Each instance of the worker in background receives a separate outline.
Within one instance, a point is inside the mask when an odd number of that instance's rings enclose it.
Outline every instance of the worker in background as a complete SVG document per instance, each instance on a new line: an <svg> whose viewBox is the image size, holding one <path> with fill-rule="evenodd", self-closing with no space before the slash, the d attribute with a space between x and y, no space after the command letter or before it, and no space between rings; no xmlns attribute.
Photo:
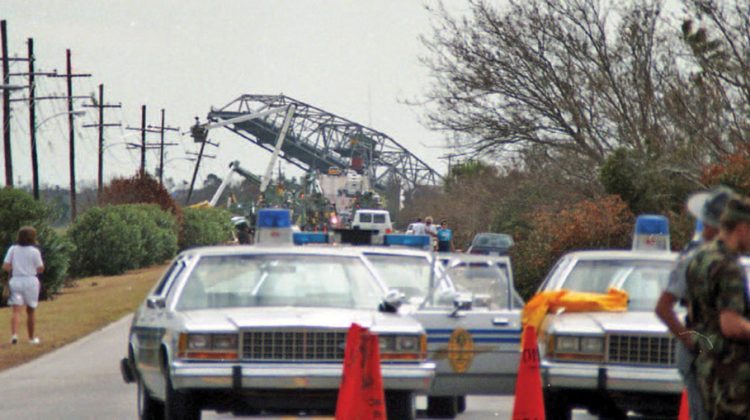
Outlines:
<svg viewBox="0 0 750 420"><path fill-rule="evenodd" d="M241 223L237 225L237 236L239 244L250 244L252 236L251 228L248 222L244 222L246 223Z"/></svg>
<svg viewBox="0 0 750 420"><path fill-rule="evenodd" d="M696 236L681 253L675 266L670 274L668 286L662 293L655 308L655 313L669 329L678 340L676 347L677 367L683 378L688 395L690 419L695 420L703 420L708 418L698 386L695 370L693 364L696 347L695 339L696 335L690 333L691 323L688 319L683 323L674 311L675 303L679 302L684 308L686 304L687 290L686 271L689 263L700 245L713 240L719 234L720 216L732 192L729 188L720 187L708 192L702 192L691 195L687 202L688 212L696 218Z"/></svg>
<svg viewBox="0 0 750 420"><path fill-rule="evenodd" d="M425 219L425 234L430 235L431 245L430 249L434 251L437 249L437 226L433 222L432 216L427 216Z"/></svg>
<svg viewBox="0 0 750 420"><path fill-rule="evenodd" d="M438 246L437 252L453 252L454 248L452 238L453 238L453 234L452 230L448 226L447 220L442 220L439 228L437 232Z"/></svg>
<svg viewBox="0 0 750 420"><path fill-rule="evenodd" d="M425 223L423 223L421 218L418 217L415 221L411 226L411 233L415 235L425 235L426 233L426 228Z"/></svg>

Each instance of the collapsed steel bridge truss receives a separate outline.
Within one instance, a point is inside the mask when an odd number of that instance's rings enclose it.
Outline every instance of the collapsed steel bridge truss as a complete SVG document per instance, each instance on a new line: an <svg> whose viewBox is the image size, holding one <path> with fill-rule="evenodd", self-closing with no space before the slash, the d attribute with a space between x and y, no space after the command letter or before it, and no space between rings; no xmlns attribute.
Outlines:
<svg viewBox="0 0 750 420"><path fill-rule="evenodd" d="M294 104L296 109L279 156L306 171L319 171L325 173L332 167L361 169L370 179L372 185L379 191L387 191L389 183L396 182L403 188L409 190L419 185L435 185L440 178L439 174L427 164L386 134L369 128L284 95L257 95L247 94L239 97L220 109L212 109L207 116L210 121L221 121ZM284 118L284 113L274 113L263 118L230 124L225 127L245 139L272 153Z"/></svg>

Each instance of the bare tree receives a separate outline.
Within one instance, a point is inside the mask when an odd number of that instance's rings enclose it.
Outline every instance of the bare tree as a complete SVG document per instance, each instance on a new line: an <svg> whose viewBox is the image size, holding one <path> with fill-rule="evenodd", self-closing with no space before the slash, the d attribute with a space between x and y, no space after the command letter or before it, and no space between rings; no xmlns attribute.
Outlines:
<svg viewBox="0 0 750 420"><path fill-rule="evenodd" d="M746 145L750 131L750 6L746 0L684 0L683 2L691 14L685 20L681 28L683 37L692 52L692 62L699 68L693 75L693 80L700 88L712 91L715 104L721 106L714 109L717 120L711 127L718 131L709 137L720 154L730 153L739 145Z"/></svg>
<svg viewBox="0 0 750 420"><path fill-rule="evenodd" d="M664 98L675 84L676 73L671 45L679 44L664 26L661 15L661 2L657 0L638 1L616 10L606 2L594 0L510 0L506 9L500 10L481 0L473 0L471 4L472 16L461 19L450 16L442 5L436 10L437 20L431 37L422 40L429 53L422 61L431 71L434 81L426 99L432 106L426 117L430 127L460 134L457 147L473 155L525 151L531 146L543 146L551 159L558 160L560 155L573 156L577 166L590 169L598 167L612 150L621 147L637 150L645 155L663 153L672 146L675 132L667 129L670 116Z"/></svg>

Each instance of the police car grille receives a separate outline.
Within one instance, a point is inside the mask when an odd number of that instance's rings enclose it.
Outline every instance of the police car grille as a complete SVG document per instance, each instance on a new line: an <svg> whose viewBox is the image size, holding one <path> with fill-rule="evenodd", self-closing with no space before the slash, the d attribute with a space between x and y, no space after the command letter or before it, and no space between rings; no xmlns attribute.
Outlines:
<svg viewBox="0 0 750 420"><path fill-rule="evenodd" d="M314 330L261 330L243 332L243 345L242 359L247 360L284 361L336 361L343 360L346 337L346 331Z"/></svg>
<svg viewBox="0 0 750 420"><path fill-rule="evenodd" d="M673 337L663 336L633 335L616 334L608 336L608 361L611 363L632 364L662 366L671 366L675 365L675 343Z"/></svg>

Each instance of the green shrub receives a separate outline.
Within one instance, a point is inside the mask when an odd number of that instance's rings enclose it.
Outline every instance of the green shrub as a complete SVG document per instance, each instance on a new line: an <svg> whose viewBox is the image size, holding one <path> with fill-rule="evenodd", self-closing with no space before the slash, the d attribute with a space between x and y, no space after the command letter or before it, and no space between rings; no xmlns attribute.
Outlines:
<svg viewBox="0 0 750 420"><path fill-rule="evenodd" d="M39 234L39 240L45 266L45 271L40 277L41 284L40 299L45 300L53 298L57 294L58 294L67 281L71 255L74 247L67 237L59 234L49 227L45 227Z"/></svg>
<svg viewBox="0 0 750 420"><path fill-rule="evenodd" d="M140 235L141 247L133 253L139 267L149 266L155 263L160 263L174 256L177 250L178 243L176 218L172 214L162 210L156 204L132 204L128 205L113 206L113 211L118 211L123 219L128 223L140 228Z"/></svg>
<svg viewBox="0 0 750 420"><path fill-rule="evenodd" d="M232 239L232 233L234 228L231 222L231 213L224 209L210 208L184 208L183 217L182 233L179 246L181 250L198 246L213 245L224 243Z"/></svg>
<svg viewBox="0 0 750 420"><path fill-rule="evenodd" d="M173 256L177 249L177 224L174 216L162 210L157 205L135 204L127 204L93 208L84 213L69 230L69 236L76 247L71 262L73 273L78 276L95 275L110 275L119 274L130 269L142 267L161 262Z"/></svg>
<svg viewBox="0 0 750 420"><path fill-rule="evenodd" d="M138 266L138 254L141 250L141 235L140 228L129 223L124 219L121 213L113 207L95 207L88 210L80 216L68 231L68 236L76 248L71 259L71 272L76 276L101 275L115 275Z"/></svg>
<svg viewBox="0 0 750 420"><path fill-rule="evenodd" d="M56 234L50 227L49 217L52 213L49 207L43 202L34 200L30 194L18 189L5 188L0 190L0 245L1 257L5 256L9 247L15 243L18 230L21 226L29 225L35 227L37 231L37 237L46 269L44 274L40 278L41 284L40 299L44 300L50 298L59 292L67 277L68 262L72 247L66 239Z"/></svg>

